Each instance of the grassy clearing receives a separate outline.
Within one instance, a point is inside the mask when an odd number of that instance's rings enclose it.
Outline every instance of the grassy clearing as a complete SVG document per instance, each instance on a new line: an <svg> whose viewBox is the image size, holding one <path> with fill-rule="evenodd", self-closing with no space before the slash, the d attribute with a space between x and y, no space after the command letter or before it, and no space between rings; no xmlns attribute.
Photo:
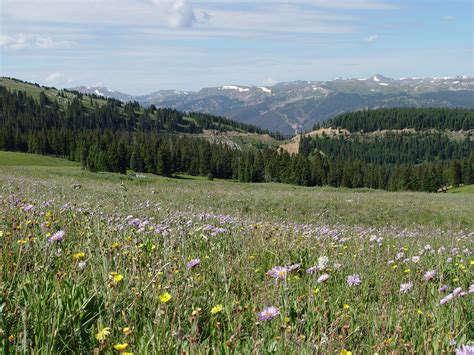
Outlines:
<svg viewBox="0 0 474 355"><path fill-rule="evenodd" d="M16 152L12 152L0 151L0 166L34 166L57 167L76 167L79 165L77 163L64 159L33 154L20 153Z"/></svg>
<svg viewBox="0 0 474 355"><path fill-rule="evenodd" d="M458 188L453 188L448 190L448 193L474 193L474 185L463 185L465 186L456 187Z"/></svg>
<svg viewBox="0 0 474 355"><path fill-rule="evenodd" d="M473 340L472 294L466 293L472 282L472 243L474 195L468 193L446 194L396 193L296 187L276 184L243 184L227 181L211 181L185 176L175 179L150 176L140 177L88 173L77 167L51 167L0 166L0 251L2 268L0 334L4 352L33 353L116 353L122 348L133 353L251 353L339 353L347 350L356 353L429 353L452 352L457 347ZM277 306L279 313L269 320L259 320L259 312L270 306ZM456 294L445 305L439 302L459 286L466 295ZM358 274L360 285L349 286L347 277ZM65 232L63 240L47 241L61 229ZM197 258L201 263L190 269L186 264ZM273 276L267 272L277 266L281 266ZM82 189L72 189L74 183L82 184Z"/></svg>

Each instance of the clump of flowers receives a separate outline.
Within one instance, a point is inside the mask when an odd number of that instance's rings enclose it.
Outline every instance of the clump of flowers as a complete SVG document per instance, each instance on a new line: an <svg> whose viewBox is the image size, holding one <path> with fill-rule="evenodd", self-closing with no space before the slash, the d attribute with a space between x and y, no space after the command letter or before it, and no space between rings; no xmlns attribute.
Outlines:
<svg viewBox="0 0 474 355"><path fill-rule="evenodd" d="M359 275L357 274L353 274L355 275L349 275L347 278L347 284L352 287L353 286L357 286L361 284L361 279Z"/></svg>
<svg viewBox="0 0 474 355"><path fill-rule="evenodd" d="M259 312L258 316L258 320L261 321L265 321L270 320L279 315L280 313L279 309L273 306L272 306L265 308L263 311Z"/></svg>

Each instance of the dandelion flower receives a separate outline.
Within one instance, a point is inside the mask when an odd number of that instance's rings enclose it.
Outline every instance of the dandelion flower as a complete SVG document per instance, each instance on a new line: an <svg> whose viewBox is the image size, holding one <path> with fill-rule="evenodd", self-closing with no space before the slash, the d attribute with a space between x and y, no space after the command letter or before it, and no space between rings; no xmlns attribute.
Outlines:
<svg viewBox="0 0 474 355"><path fill-rule="evenodd" d="M164 303L165 303L169 302L172 298L172 296L167 292L164 293L159 296L160 301Z"/></svg>
<svg viewBox="0 0 474 355"><path fill-rule="evenodd" d="M211 314L214 314L212 315L219 313L223 310L223 306L220 304L219 304L215 306L211 309Z"/></svg>
<svg viewBox="0 0 474 355"><path fill-rule="evenodd" d="M412 282L407 282L409 283L404 283L400 285L400 293L408 293L413 287L413 286Z"/></svg>
<svg viewBox="0 0 474 355"><path fill-rule="evenodd" d="M359 275L357 274L353 274L355 275L349 275L347 278L347 284L352 287L353 286L357 286L361 284L361 280Z"/></svg>
<svg viewBox="0 0 474 355"><path fill-rule="evenodd" d="M273 319L275 317L280 314L280 313L279 309L273 306L269 306L271 307L266 308L258 314L258 320L261 321L265 321Z"/></svg>
<svg viewBox="0 0 474 355"><path fill-rule="evenodd" d="M76 260L81 259L85 257L85 253L83 252L77 252L79 253L76 253L73 255L73 259Z"/></svg>
<svg viewBox="0 0 474 355"><path fill-rule="evenodd" d="M104 341L110 334L110 330L112 330L108 327L105 327L98 331L95 336L98 341Z"/></svg>
<svg viewBox="0 0 474 355"><path fill-rule="evenodd" d="M122 281L124 277L122 276L124 275L119 274L116 272L112 272L111 271L110 276L115 283L118 283Z"/></svg>
<svg viewBox="0 0 474 355"><path fill-rule="evenodd" d="M122 352L128 347L128 343L121 343L113 345L113 348L118 351L121 352Z"/></svg>

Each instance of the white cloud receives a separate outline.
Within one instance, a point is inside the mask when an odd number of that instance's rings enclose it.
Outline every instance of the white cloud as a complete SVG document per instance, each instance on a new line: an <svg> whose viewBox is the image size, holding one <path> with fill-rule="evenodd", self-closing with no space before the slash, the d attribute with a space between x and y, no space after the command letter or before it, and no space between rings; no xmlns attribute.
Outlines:
<svg viewBox="0 0 474 355"><path fill-rule="evenodd" d="M59 72L54 72L47 76L44 81L47 83L54 83L60 81L59 79L60 79L64 76Z"/></svg>
<svg viewBox="0 0 474 355"><path fill-rule="evenodd" d="M191 3L187 0L152 0L152 3L156 5L158 9L165 18L169 26L176 28L182 28L191 27L196 20L196 16L195 11Z"/></svg>
<svg viewBox="0 0 474 355"><path fill-rule="evenodd" d="M72 44L68 41L58 41L54 40L49 36L38 36L35 41L35 45L39 48L45 49L64 48L70 48Z"/></svg>
<svg viewBox="0 0 474 355"><path fill-rule="evenodd" d="M364 38L365 41L369 42L373 42L377 40L379 36L376 34L375 34Z"/></svg>
<svg viewBox="0 0 474 355"><path fill-rule="evenodd" d="M0 34L0 47L3 47L9 49L15 50L22 49L28 47L28 37L21 33L20 34L16 36L12 36Z"/></svg>
<svg viewBox="0 0 474 355"><path fill-rule="evenodd" d="M8 35L0 34L0 47L2 47L13 50L17 50L29 48L51 49L60 48L70 48L72 44L68 41L58 41L48 36L43 36L32 34L28 34L20 33L16 35Z"/></svg>

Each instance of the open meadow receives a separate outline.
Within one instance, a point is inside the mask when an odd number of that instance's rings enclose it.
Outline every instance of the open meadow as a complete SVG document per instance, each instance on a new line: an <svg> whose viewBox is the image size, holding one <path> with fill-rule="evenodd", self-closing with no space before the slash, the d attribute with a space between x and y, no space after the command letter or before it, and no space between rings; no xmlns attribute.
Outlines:
<svg viewBox="0 0 474 355"><path fill-rule="evenodd" d="M0 336L3 352L40 354L59 353L241 353L451 353L474 341L473 292L474 195L469 187L445 194L298 187L280 184L249 184L185 176L166 178L150 175L127 175L86 172L72 162L24 154L0 152Z"/></svg>

